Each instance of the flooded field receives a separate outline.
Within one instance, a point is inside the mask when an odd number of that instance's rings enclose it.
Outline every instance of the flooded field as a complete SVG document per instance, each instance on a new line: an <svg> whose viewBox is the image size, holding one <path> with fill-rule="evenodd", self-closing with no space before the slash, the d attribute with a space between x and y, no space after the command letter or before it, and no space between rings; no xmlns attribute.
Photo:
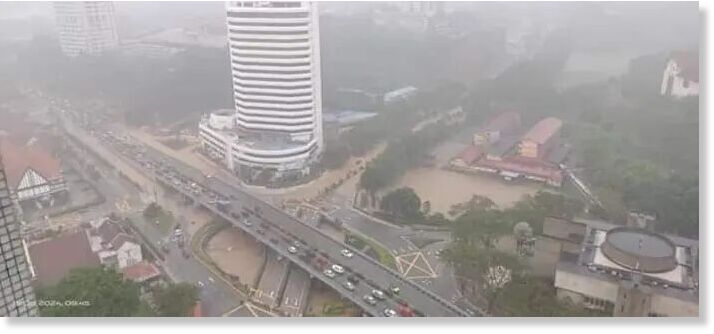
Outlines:
<svg viewBox="0 0 714 334"><path fill-rule="evenodd" d="M416 168L407 172L396 187L412 187L423 201L431 201L431 212L440 212L447 214L452 205L466 201L474 195L486 196L492 200L500 207L509 207L524 195L533 194L545 187L534 183L508 183L498 178L487 175L471 174L465 174L434 168Z"/></svg>

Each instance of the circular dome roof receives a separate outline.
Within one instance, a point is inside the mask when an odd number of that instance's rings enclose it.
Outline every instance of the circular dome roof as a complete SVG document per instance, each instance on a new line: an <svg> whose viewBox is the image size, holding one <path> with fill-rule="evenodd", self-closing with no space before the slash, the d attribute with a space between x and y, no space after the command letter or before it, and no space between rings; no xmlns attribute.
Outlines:
<svg viewBox="0 0 714 334"><path fill-rule="evenodd" d="M658 234L640 229L621 227L608 231L606 238L601 246L601 250L606 257L617 264L630 269L638 271L651 273L664 272L672 270L677 266L675 254L676 246L668 239Z"/></svg>

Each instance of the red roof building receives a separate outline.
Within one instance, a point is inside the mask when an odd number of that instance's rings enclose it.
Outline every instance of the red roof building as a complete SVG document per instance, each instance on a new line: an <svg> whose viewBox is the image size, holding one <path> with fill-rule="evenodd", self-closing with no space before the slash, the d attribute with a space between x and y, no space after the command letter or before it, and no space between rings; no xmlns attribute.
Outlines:
<svg viewBox="0 0 714 334"><path fill-rule="evenodd" d="M544 156L556 142L563 124L559 118L549 117L539 121L521 138L521 142L519 144L519 154L522 156L532 158L539 158Z"/></svg>
<svg viewBox="0 0 714 334"><path fill-rule="evenodd" d="M161 273L157 267L154 264L143 261L136 264L126 267L122 270L124 277L138 283L143 283L154 279L160 277Z"/></svg>
<svg viewBox="0 0 714 334"><path fill-rule="evenodd" d="M58 192L66 189L61 169L61 164L59 160L55 158L47 151L37 146L20 146L5 138L0 138L0 153L3 157L8 184L13 192L18 198L19 201L40 197Z"/></svg>
<svg viewBox="0 0 714 334"><path fill-rule="evenodd" d="M508 111L500 114L491 120L481 131L493 131L506 132L521 127L521 116L519 113Z"/></svg>
<svg viewBox="0 0 714 334"><path fill-rule="evenodd" d="M481 129L474 135L474 144L478 145L486 143L494 143L500 140L503 136L512 135L521 128L521 117L519 113L513 112L505 112L500 114L491 120Z"/></svg>
<svg viewBox="0 0 714 334"><path fill-rule="evenodd" d="M672 53L664 71L660 94L677 98L681 98L689 96L698 96L699 92L699 56L697 51L678 51Z"/></svg>
<svg viewBox="0 0 714 334"><path fill-rule="evenodd" d="M699 61L698 52L688 51L679 51L672 54L671 58L677 65L679 69L679 75L683 78L691 82L699 83Z"/></svg>
<svg viewBox="0 0 714 334"><path fill-rule="evenodd" d="M471 165L481 157L484 153L480 147L474 146L470 146L464 150L452 160L452 163L456 165L467 166Z"/></svg>
<svg viewBox="0 0 714 334"><path fill-rule="evenodd" d="M95 267L100 265L100 261L98 257L92 250L86 234L83 230L72 233L63 235L34 244L30 245L28 250L30 261L31 270L33 277L39 286L52 285L57 283L73 269L84 267Z"/></svg>

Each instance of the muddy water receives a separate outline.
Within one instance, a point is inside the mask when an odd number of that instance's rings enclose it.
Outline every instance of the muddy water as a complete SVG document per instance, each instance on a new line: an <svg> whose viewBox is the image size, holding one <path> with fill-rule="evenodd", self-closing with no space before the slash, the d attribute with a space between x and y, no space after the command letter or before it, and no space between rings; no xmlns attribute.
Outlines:
<svg viewBox="0 0 714 334"><path fill-rule="evenodd" d="M544 187L534 183L508 183L499 178L488 175L472 174L465 174L434 168L416 168L407 172L400 181L399 187L407 186L413 188L423 201L431 201L432 212L440 212L447 214L452 205L467 201L474 195L486 196L492 200L501 208L509 207L524 195L533 194Z"/></svg>

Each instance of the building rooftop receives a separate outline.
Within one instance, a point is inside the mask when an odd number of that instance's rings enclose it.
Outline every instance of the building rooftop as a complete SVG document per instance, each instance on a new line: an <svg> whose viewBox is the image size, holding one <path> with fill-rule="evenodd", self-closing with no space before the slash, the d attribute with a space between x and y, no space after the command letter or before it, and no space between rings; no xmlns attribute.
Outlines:
<svg viewBox="0 0 714 334"><path fill-rule="evenodd" d="M672 53L671 58L677 65L680 69L680 76L690 81L699 83L699 61L698 52L692 51L678 51Z"/></svg>
<svg viewBox="0 0 714 334"><path fill-rule="evenodd" d="M133 281L139 283L152 279L161 275L161 273L157 267L154 264L143 261L126 267L122 270L124 277Z"/></svg>
<svg viewBox="0 0 714 334"><path fill-rule="evenodd" d="M491 143L488 147L488 155L496 157L502 157L506 155L511 149L513 149L519 140L519 138L514 136L507 137L503 137L495 143Z"/></svg>
<svg viewBox="0 0 714 334"><path fill-rule="evenodd" d="M462 160L464 163L468 165L474 162L478 159L483 155L483 151L478 147L472 145L467 148L459 153L457 157L457 158Z"/></svg>
<svg viewBox="0 0 714 334"><path fill-rule="evenodd" d="M628 284L637 283L652 291L682 299L690 300L698 298L698 272L695 267L698 242L683 238L676 240L668 236L630 227L625 227L602 221L576 218L571 222L585 225L587 230L582 245L582 250L577 258L563 259L558 263L558 269L604 280ZM608 244L615 245L615 251L608 250Z"/></svg>
<svg viewBox="0 0 714 334"><path fill-rule="evenodd" d="M52 156L49 152L35 145L31 146L20 146L7 139L0 138L0 153L3 157L8 183L12 189L16 189L25 173L30 168L48 180L58 179L62 177L60 161Z"/></svg>
<svg viewBox="0 0 714 334"><path fill-rule="evenodd" d="M541 120L532 127L530 129L523 137L522 139L534 142L538 144L544 144L554 135L560 130L562 126L562 122L559 118L549 117Z"/></svg>
<svg viewBox="0 0 714 334"><path fill-rule="evenodd" d="M76 232L59 236L52 239L46 240L29 246L29 255L34 274L39 285L52 285L57 283L73 269L83 267L92 267L100 265L100 261L97 255L92 252L86 233L81 230Z"/></svg>
<svg viewBox="0 0 714 334"><path fill-rule="evenodd" d="M514 112L510 111L508 112L504 112L489 121L481 130L485 132L488 131L503 131L510 127L520 127L521 121L521 114Z"/></svg>

